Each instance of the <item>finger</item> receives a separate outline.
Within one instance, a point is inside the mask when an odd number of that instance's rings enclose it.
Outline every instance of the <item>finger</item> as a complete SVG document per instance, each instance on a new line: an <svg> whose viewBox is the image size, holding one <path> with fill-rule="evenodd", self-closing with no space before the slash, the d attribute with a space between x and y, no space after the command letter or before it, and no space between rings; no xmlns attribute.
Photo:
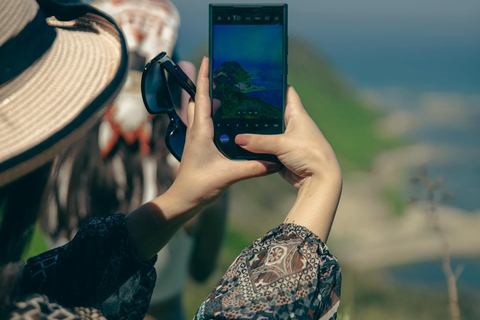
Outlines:
<svg viewBox="0 0 480 320"><path fill-rule="evenodd" d="M267 135L245 134L240 134L235 137L235 143L240 146L244 149L256 153L264 153L269 154L278 155L280 151L281 141L283 135Z"/></svg>
<svg viewBox="0 0 480 320"><path fill-rule="evenodd" d="M187 107L187 127L191 128L193 124L195 111L195 103L191 97Z"/></svg>
<svg viewBox="0 0 480 320"><path fill-rule="evenodd" d="M243 162L236 161L232 162L233 169L232 171L237 175L234 178L235 182L243 180L250 178L261 176L274 173L279 171L282 167L280 164L264 161L251 160L249 161L241 161Z"/></svg>
<svg viewBox="0 0 480 320"><path fill-rule="evenodd" d="M307 113L296 90L291 86L289 85L287 89L287 103L285 113L285 123L288 127L288 123L291 118L296 114L303 113Z"/></svg>
<svg viewBox="0 0 480 320"><path fill-rule="evenodd" d="M288 85L287 92L287 104L291 104L300 105L303 107L301 100L298 94L292 85Z"/></svg>
<svg viewBox="0 0 480 320"><path fill-rule="evenodd" d="M196 103L195 117L194 122L200 122L200 125L203 125L206 120L210 120L211 114L211 103L209 93L209 59L206 57L204 57L198 73L197 82L197 90L195 99Z"/></svg>

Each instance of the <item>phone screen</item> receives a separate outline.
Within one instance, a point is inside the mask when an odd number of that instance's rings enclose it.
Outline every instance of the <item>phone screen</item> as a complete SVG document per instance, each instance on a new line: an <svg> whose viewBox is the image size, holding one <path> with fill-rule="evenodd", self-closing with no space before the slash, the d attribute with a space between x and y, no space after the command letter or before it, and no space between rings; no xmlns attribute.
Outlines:
<svg viewBox="0 0 480 320"><path fill-rule="evenodd" d="M230 158L242 158L251 159L259 157L247 152L235 145L234 140L236 134L242 133L276 134L284 132L284 114L286 87L286 53L287 49L286 24L286 5L235 6L217 5L211 5L210 18L210 74L212 105L212 112L215 128L215 141L219 149Z"/></svg>

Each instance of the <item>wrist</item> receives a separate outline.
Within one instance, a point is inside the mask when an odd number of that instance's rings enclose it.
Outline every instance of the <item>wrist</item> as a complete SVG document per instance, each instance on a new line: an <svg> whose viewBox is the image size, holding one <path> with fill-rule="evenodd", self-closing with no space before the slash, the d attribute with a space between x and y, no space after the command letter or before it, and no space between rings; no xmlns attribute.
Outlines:
<svg viewBox="0 0 480 320"><path fill-rule="evenodd" d="M324 189L332 189L332 192L336 190L341 189L343 179L341 170L339 165L337 163L330 165L328 170L323 170L319 173L314 173L310 178L309 184L305 186L314 190L326 188Z"/></svg>
<svg viewBox="0 0 480 320"><path fill-rule="evenodd" d="M162 214L168 220L174 220L187 221L194 216L199 209L199 205L193 200L191 200L190 195L186 193L183 189L175 187L175 182L167 191L154 199L150 201L157 206Z"/></svg>
<svg viewBox="0 0 480 320"><path fill-rule="evenodd" d="M342 177L340 172L336 171L320 176L312 176L302 184L298 191L297 198L286 218L284 223L293 223L304 226L317 235L326 243L339 201L342 187Z"/></svg>
<svg viewBox="0 0 480 320"><path fill-rule="evenodd" d="M339 194L340 194L342 186L342 179L341 175L334 174L320 177L313 176L306 180L299 189L295 203L296 206L303 208L315 209L316 207L324 205L329 202L336 203Z"/></svg>

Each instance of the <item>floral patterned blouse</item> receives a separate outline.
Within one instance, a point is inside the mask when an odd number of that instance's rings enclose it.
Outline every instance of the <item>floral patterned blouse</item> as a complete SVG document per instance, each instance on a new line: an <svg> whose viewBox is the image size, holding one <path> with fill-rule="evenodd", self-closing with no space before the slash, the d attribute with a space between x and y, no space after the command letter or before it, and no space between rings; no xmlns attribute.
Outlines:
<svg viewBox="0 0 480 320"><path fill-rule="evenodd" d="M341 273L338 261L329 251L325 244L315 235L304 227L293 224L281 224L248 247L239 255L198 310L195 316L194 320L215 319L320 319L324 320L336 319L338 306L340 302L341 280Z"/></svg>
<svg viewBox="0 0 480 320"><path fill-rule="evenodd" d="M137 258L126 229L124 214L97 216L84 222L75 237L67 244L29 259L23 270L23 276L21 287L23 294L10 314L10 319L142 319L147 311L156 278L154 267L156 257L146 262Z"/></svg>
<svg viewBox="0 0 480 320"><path fill-rule="evenodd" d="M72 241L65 245L29 259L23 270L21 286L22 294L7 317L13 319L144 319L155 283L154 264L156 257L147 262L141 261L136 256L125 226L124 214L97 216L86 221ZM292 224L282 224L243 250L198 310L193 320L215 319L335 319L340 300L341 278L339 263L320 239L304 227Z"/></svg>

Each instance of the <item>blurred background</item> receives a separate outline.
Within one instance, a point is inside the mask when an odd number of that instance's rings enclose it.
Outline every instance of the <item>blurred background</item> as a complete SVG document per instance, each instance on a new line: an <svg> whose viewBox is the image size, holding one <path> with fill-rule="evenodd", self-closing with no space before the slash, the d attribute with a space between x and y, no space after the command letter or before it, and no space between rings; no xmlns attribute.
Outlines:
<svg viewBox="0 0 480 320"><path fill-rule="evenodd" d="M451 1L445 0L406 0L402 1L362 0L327 1L289 0L289 83L297 89L307 109L334 148L344 172L344 191L328 243L341 262L344 278L339 319L450 319L447 281L441 265L447 248L443 239L447 239L453 273L457 276L458 302L462 319L480 319L480 97L480 2L476 0ZM295 197L295 190L276 176L239 183L233 187L230 197L228 230L220 264L210 282L203 285L190 283L186 291L189 316L193 313L239 252L253 240L282 222ZM202 55L208 55L208 0L174 1L182 19L176 48L180 58L193 61L198 67ZM434 210L439 222L439 228L435 226L435 216L427 215L428 202L422 200L434 192ZM431 180L443 180L443 185L436 190L425 184L425 172ZM236 0L240 3L254 2Z"/></svg>
<svg viewBox="0 0 480 320"><path fill-rule="evenodd" d="M342 302L339 311L339 319L452 319L449 309L452 292L457 291L461 319L480 319L480 120L480 2L476 0L405 0L401 1L367 0L326 1L322 0L289 0L289 82L299 93L306 108L334 148L344 173L343 194L328 242L331 251L339 258L343 272ZM282 222L296 196L296 190L276 175L237 184L231 188L226 237L215 273L206 283L189 282L185 294L187 318L192 318L198 307L242 249ZM173 0L182 18L175 52L181 60L191 60L198 68L202 55L208 56L208 0ZM27 256L46 249L41 235L36 233ZM255 2L236 0L237 4Z"/></svg>

